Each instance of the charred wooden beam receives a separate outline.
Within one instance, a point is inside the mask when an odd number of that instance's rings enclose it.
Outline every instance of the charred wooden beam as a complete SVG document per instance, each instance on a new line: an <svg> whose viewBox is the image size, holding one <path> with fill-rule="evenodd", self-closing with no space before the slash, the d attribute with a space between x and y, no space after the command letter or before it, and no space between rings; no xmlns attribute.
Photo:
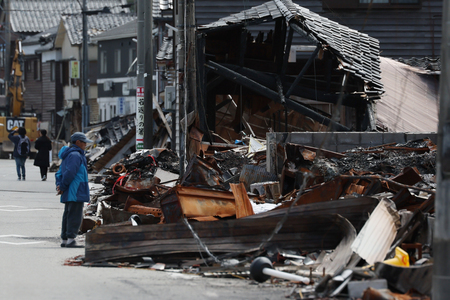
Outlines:
<svg viewBox="0 0 450 300"><path fill-rule="evenodd" d="M285 132L288 132L288 110L286 104L285 106L286 101L285 97L283 93L283 86L280 78L277 74L276 78L277 80L277 87L278 93L280 96L280 100L283 105L284 105L285 111Z"/></svg>
<svg viewBox="0 0 450 300"><path fill-rule="evenodd" d="M242 30L241 33L240 40L240 44L239 61L239 65L244 67L245 53L247 49L247 33L249 33L245 30Z"/></svg>
<svg viewBox="0 0 450 300"><path fill-rule="evenodd" d="M274 35L272 48L274 56L274 60L276 65L277 73L280 73L282 68L283 62L283 57L286 40L286 33L287 29L286 27L286 23L284 19L281 18L276 20L275 30Z"/></svg>
<svg viewBox="0 0 450 300"><path fill-rule="evenodd" d="M278 103L281 103L278 93L270 89L263 85L240 74L213 61L210 61L204 65L210 69L214 72L224 77L233 82L237 83L246 87L261 95L266 97ZM290 109L294 110L302 114L311 118L316 121L328 126L333 122L331 120L291 99L286 98L285 106ZM349 131L350 129L336 122L335 127L337 131Z"/></svg>
<svg viewBox="0 0 450 300"><path fill-rule="evenodd" d="M347 106L354 107L359 106L363 100L359 95L354 95L354 96L346 94L342 95L336 94L332 94L319 90L311 89L304 86L295 86L293 94L300 97L308 99L315 99L315 100L333 104L337 104L341 96L342 105ZM251 69L247 68L242 68L234 65L226 64L221 64L224 66L234 71L271 89L276 91L276 84L275 86L276 79L274 74L265 73ZM289 83L283 82L283 89L285 90L290 87Z"/></svg>
<svg viewBox="0 0 450 300"><path fill-rule="evenodd" d="M292 43L293 35L294 31L292 27L289 27L289 31L286 45L284 55L283 63L280 74L282 79L283 78L284 78L286 71L290 54L291 47Z"/></svg>

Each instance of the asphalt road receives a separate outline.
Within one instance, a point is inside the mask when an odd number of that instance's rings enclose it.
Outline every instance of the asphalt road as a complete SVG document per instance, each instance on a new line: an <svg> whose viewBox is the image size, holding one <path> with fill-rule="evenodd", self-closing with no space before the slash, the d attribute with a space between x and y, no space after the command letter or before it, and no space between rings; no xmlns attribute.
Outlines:
<svg viewBox="0 0 450 300"><path fill-rule="evenodd" d="M207 278L191 275L131 268L104 268L63 265L66 260L84 254L84 248L61 248L59 235L63 206L55 194L54 173L49 173L49 179L44 182L40 180L39 168L32 165L32 160L26 161L27 181L17 181L14 160L0 159L0 299L169 299L285 299L288 288L274 286L268 283L258 284L250 280L215 278Z"/></svg>

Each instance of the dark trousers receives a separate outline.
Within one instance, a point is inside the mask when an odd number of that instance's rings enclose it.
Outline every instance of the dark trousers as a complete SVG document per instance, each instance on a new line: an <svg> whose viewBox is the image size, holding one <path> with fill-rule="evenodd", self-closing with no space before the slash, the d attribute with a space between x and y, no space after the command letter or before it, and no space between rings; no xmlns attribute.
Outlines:
<svg viewBox="0 0 450 300"><path fill-rule="evenodd" d="M63 212L62 224L61 237L64 241L70 238L74 239L77 235L82 221L82 216L83 212L84 202L75 202L71 201L65 203L64 214Z"/></svg>
<svg viewBox="0 0 450 300"><path fill-rule="evenodd" d="M47 175L47 173L48 167L46 167L40 166L40 170L41 178Z"/></svg>

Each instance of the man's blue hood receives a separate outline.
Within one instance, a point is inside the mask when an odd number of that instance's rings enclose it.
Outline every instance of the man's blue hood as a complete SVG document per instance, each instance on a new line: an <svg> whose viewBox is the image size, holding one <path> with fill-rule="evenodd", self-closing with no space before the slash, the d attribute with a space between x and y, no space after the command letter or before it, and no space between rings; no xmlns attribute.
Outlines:
<svg viewBox="0 0 450 300"><path fill-rule="evenodd" d="M75 145L73 145L69 147L67 146L63 146L59 152L58 155L60 159L64 159L71 153L75 151L80 153L83 155L85 155L84 151L82 149Z"/></svg>

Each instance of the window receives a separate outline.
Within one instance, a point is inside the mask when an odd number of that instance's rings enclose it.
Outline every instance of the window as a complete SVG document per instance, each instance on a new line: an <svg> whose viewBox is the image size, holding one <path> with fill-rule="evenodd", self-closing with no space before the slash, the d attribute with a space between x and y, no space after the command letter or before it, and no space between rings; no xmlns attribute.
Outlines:
<svg viewBox="0 0 450 300"><path fill-rule="evenodd" d="M366 9L369 7L377 9L404 9L409 8L413 9L417 8L421 8L421 0L323 0L323 9L346 9L350 8L359 9Z"/></svg>
<svg viewBox="0 0 450 300"><path fill-rule="evenodd" d="M41 78L41 63L40 59L36 59L35 61L34 59L34 79L36 80L40 80Z"/></svg>
<svg viewBox="0 0 450 300"><path fill-rule="evenodd" d="M64 71L63 64L61 63L59 63L59 83L63 83L64 81Z"/></svg>
<svg viewBox="0 0 450 300"><path fill-rule="evenodd" d="M55 62L51 62L50 65L50 79L53 83L55 80L56 75L55 72L56 74L56 69Z"/></svg>
<svg viewBox="0 0 450 300"><path fill-rule="evenodd" d="M121 51L120 49L116 49L114 53L114 69L115 73L120 73L121 71Z"/></svg>
<svg viewBox="0 0 450 300"><path fill-rule="evenodd" d="M137 68L137 62L133 64L133 63L137 56L137 50L134 48L130 48L129 51L129 57L128 64L129 68L131 65L130 72L136 72Z"/></svg>
<svg viewBox="0 0 450 300"><path fill-rule="evenodd" d="M100 54L100 73L102 74L106 74L107 72L107 55L106 51L101 51Z"/></svg>

